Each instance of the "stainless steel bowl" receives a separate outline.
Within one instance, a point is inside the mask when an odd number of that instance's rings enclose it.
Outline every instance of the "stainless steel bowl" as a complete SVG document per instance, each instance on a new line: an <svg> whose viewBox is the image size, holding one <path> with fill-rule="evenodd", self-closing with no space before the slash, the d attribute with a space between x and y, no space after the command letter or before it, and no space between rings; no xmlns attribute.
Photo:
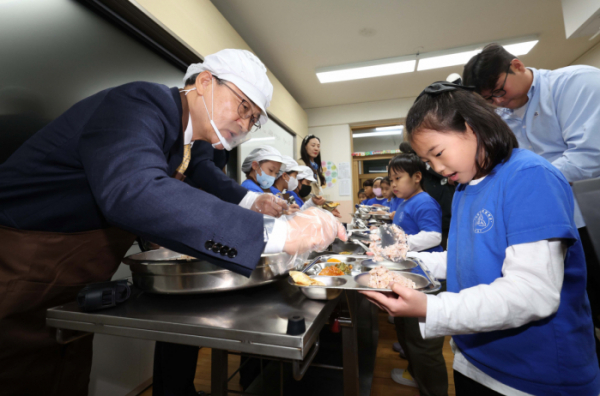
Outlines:
<svg viewBox="0 0 600 396"><path fill-rule="evenodd" d="M287 276L288 270L285 266L290 257L285 253L275 254L263 254L259 263L249 278L225 269L200 259L178 260L182 255L165 248L139 253L125 258L123 262L129 265L132 272L134 284L141 289L148 292L164 294L186 294L209 293L234 290L258 286L270 283Z"/></svg>
<svg viewBox="0 0 600 396"><path fill-rule="evenodd" d="M399 272L402 276L411 280L415 283L415 289L418 290L423 289L429 286L430 282L427 278L419 274L412 273L408 272L404 272L394 271L395 272ZM355 282L362 287L369 288L368 284L370 279L370 274L367 272L355 276L354 279ZM384 289L370 288L373 290L390 290L388 289Z"/></svg>
<svg viewBox="0 0 600 396"><path fill-rule="evenodd" d="M319 286L298 286L290 276L287 283L298 287L305 296L311 299L318 300L331 300L337 298L342 293L343 289L326 288L329 286L341 286L348 282L347 280L339 277L323 276L314 276L311 278L321 281L326 285L325 287Z"/></svg>

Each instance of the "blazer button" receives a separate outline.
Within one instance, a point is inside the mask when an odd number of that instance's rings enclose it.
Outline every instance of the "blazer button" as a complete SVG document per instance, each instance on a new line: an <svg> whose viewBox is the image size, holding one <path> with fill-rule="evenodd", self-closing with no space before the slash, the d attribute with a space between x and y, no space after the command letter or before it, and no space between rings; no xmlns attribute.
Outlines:
<svg viewBox="0 0 600 396"><path fill-rule="evenodd" d="M215 241L209 240L205 242L205 245L204 245L207 250L211 250L212 246L213 248L214 242Z"/></svg>
<svg viewBox="0 0 600 396"><path fill-rule="evenodd" d="M229 252L230 248L227 246L223 246L220 251L220 254L224 256Z"/></svg>
<svg viewBox="0 0 600 396"><path fill-rule="evenodd" d="M235 248L232 248L228 251L227 256L230 258L234 258L236 257L238 252L237 251Z"/></svg>
<svg viewBox="0 0 600 396"><path fill-rule="evenodd" d="M219 252L223 246L222 244L218 243L216 243L216 244L212 246L212 251L215 253L219 253Z"/></svg>

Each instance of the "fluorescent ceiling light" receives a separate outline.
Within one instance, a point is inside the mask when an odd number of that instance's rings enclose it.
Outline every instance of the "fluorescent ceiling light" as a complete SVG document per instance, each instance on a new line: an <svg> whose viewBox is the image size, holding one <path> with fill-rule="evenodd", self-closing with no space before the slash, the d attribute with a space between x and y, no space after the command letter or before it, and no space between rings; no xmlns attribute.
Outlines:
<svg viewBox="0 0 600 396"><path fill-rule="evenodd" d="M321 83L326 83L361 79L384 76L411 72L415 71L416 59L415 55L408 57L394 58L383 60L366 62L349 65L317 69L316 73L318 78Z"/></svg>
<svg viewBox="0 0 600 396"><path fill-rule="evenodd" d="M538 42L540 40L533 40L531 41L523 42L514 44L504 45L503 46L508 52L516 56L524 55L528 53Z"/></svg>
<svg viewBox="0 0 600 396"><path fill-rule="evenodd" d="M466 64L472 57L482 51L484 45L474 46L458 48L453 50L449 50L422 54L418 62L417 71L421 71L433 69ZM514 42L514 40L509 42L498 41L497 43L501 45L510 53L516 56L525 55L540 41L536 38L530 36L526 38L522 38L520 42Z"/></svg>
<svg viewBox="0 0 600 396"><path fill-rule="evenodd" d="M372 137L386 136L393 135L401 135L402 133L402 129L397 129L394 131L375 132L369 133L362 133L352 134L353 138Z"/></svg>
<svg viewBox="0 0 600 396"><path fill-rule="evenodd" d="M380 127L375 128L376 131L386 131L397 130L401 130L403 129L403 125L394 125L396 126Z"/></svg>
<svg viewBox="0 0 600 396"><path fill-rule="evenodd" d="M417 69L419 71L428 70L432 69L452 66L465 64L474 56L481 51L480 49L476 50L460 52L452 54L419 59L419 63Z"/></svg>

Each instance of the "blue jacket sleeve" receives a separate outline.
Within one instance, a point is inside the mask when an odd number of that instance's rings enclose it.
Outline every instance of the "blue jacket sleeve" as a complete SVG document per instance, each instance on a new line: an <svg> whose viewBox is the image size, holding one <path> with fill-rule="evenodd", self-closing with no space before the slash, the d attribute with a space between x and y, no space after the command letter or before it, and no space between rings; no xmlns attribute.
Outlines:
<svg viewBox="0 0 600 396"><path fill-rule="evenodd" d="M79 147L80 158L88 179L90 188L100 210L109 223L176 251L193 256L202 257L215 264L248 276L256 266L264 249L263 224L262 215L223 201L209 194L170 177L163 146L168 130L181 129L180 114L169 93L150 86L135 92L113 90L105 98L87 124L80 138ZM237 251L234 258L205 248L207 241L214 241Z"/></svg>
<svg viewBox="0 0 600 396"><path fill-rule="evenodd" d="M234 180L225 174L219 166L227 162L225 153L217 153L210 143L203 141L195 141L192 147L190 163L185 173L186 177L185 182L193 186L197 187L227 202L234 204L239 204L247 193L249 191L241 186ZM219 161L219 165L215 164Z"/></svg>

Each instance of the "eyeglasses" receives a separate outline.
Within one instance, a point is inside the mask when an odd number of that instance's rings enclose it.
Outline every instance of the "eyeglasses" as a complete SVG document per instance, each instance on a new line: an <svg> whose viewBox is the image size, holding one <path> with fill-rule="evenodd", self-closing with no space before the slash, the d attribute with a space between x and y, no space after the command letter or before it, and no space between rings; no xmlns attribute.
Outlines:
<svg viewBox="0 0 600 396"><path fill-rule="evenodd" d="M221 84L226 87L236 96L241 100L241 102L238 107L238 113L241 118L245 120L250 119L249 123L250 127L250 132L254 132L258 131L261 127L259 120L259 117L255 116L253 113L251 106L248 101L247 101L225 83Z"/></svg>
<svg viewBox="0 0 600 396"><path fill-rule="evenodd" d="M493 104L493 98L500 98L506 95L506 91L504 89L505 83L506 83L509 72L510 71L511 63L509 63L506 73L504 81L502 85L499 89L493 90L490 96L483 98L488 102Z"/></svg>

